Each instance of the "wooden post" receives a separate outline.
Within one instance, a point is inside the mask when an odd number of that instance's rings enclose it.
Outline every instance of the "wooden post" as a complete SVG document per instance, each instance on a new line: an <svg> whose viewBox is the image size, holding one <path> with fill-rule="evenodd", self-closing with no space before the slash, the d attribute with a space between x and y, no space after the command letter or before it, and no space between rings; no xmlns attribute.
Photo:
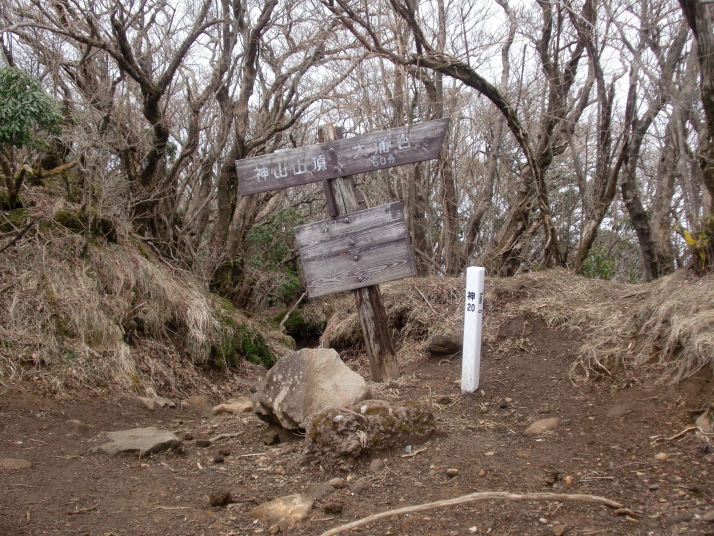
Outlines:
<svg viewBox="0 0 714 536"><path fill-rule="evenodd" d="M354 290L357 312L370 362L373 382L384 382L399 379L400 373L388 327L386 312L383 305L380 290L378 284ZM358 193L351 176L328 180L337 213L337 215L346 215L359 210ZM337 130L332 123L321 128L320 138L326 142L342 138L342 132ZM337 167L337 154L329 153L327 165Z"/></svg>

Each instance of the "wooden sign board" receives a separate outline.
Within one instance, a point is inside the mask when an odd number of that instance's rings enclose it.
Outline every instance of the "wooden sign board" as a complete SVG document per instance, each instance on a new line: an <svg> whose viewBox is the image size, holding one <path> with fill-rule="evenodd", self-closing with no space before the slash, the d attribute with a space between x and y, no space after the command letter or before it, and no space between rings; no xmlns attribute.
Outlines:
<svg viewBox="0 0 714 536"><path fill-rule="evenodd" d="M296 227L295 232L310 298L374 285L416 275L401 203L396 202L378 207L356 212L329 220Z"/></svg>
<svg viewBox="0 0 714 536"><path fill-rule="evenodd" d="M241 195L246 195L383 169L437 158L449 123L449 117L393 129L281 152L236 161L236 169Z"/></svg>

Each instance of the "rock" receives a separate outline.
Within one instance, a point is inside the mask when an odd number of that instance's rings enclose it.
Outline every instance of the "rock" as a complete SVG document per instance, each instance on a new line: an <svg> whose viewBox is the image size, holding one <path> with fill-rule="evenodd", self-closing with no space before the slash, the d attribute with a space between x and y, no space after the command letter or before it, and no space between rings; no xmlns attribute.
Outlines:
<svg viewBox="0 0 714 536"><path fill-rule="evenodd" d="M463 337L461 334L453 333L440 333L432 336L428 341L426 350L431 354L436 355L455 354L462 351Z"/></svg>
<svg viewBox="0 0 714 536"><path fill-rule="evenodd" d="M310 420L306 435L303 455L305 460L320 463L333 461L337 467L349 465L357 458L363 454L398 448L402 449L404 445L424 441L436 430L436 423L433 415L425 405L413 402L401 403L378 400L370 400L345 408L328 410L316 415Z"/></svg>
<svg viewBox="0 0 714 536"><path fill-rule="evenodd" d="M29 460L24 459L12 458L0 458L0 470L20 470L27 469L31 468L32 464Z"/></svg>
<svg viewBox="0 0 714 536"><path fill-rule="evenodd" d="M87 424L75 419L71 419L66 421L65 422L65 430L68 435L83 435L89 431L89 427Z"/></svg>
<svg viewBox="0 0 714 536"><path fill-rule="evenodd" d="M279 524L288 527L292 527L307 519L313 507L314 499L308 495L302 494L295 494L287 496L280 497L271 501L264 503L253 509L252 513L254 517L271 525Z"/></svg>
<svg viewBox="0 0 714 536"><path fill-rule="evenodd" d="M226 490L220 490L211 493L209 497L209 502L210 506L217 507L222 507L232 503L233 501L230 491Z"/></svg>
<svg viewBox="0 0 714 536"><path fill-rule="evenodd" d="M329 484L315 483L311 483L305 490L304 494L314 498L314 499L319 500L330 495L335 492L335 488Z"/></svg>
<svg viewBox="0 0 714 536"><path fill-rule="evenodd" d="M606 413L607 417L612 419L616 419L622 417L631 412L635 410L634 404L628 403L624 403L615 405L609 408Z"/></svg>
<svg viewBox="0 0 714 536"><path fill-rule="evenodd" d="M160 396L153 396L152 399L158 407L162 408L164 407L175 408L177 404L173 401L167 398Z"/></svg>
<svg viewBox="0 0 714 536"><path fill-rule="evenodd" d="M701 429L704 434L714 434L714 420L711 416L709 410L703 413L696 419L695 424L697 426Z"/></svg>
<svg viewBox="0 0 714 536"><path fill-rule="evenodd" d="M540 435L546 432L552 431L556 429L559 425L561 421L559 417L551 417L549 418L540 419L534 422L529 426L526 429L523 433L524 436L531 437Z"/></svg>
<svg viewBox="0 0 714 536"><path fill-rule="evenodd" d="M565 532L567 527L563 524L557 524L553 526L553 535L556 536L562 536Z"/></svg>
<svg viewBox="0 0 714 536"><path fill-rule="evenodd" d="M446 470L446 475L450 478L452 478L456 477L459 473L458 469L454 468L450 468Z"/></svg>
<svg viewBox="0 0 714 536"><path fill-rule="evenodd" d="M101 445L90 450L92 453L101 452L109 454L130 453L137 452L140 456L144 456L171 449L176 450L180 449L182 444L176 435L170 432L160 430L154 427L148 427L120 431L108 432L101 432L93 441L107 441Z"/></svg>
<svg viewBox="0 0 714 536"><path fill-rule="evenodd" d="M343 511L344 507L342 503L335 501L329 501L324 504L323 510L326 514L335 515L340 515Z"/></svg>
<svg viewBox="0 0 714 536"><path fill-rule="evenodd" d="M253 411L252 400L248 397L243 397L238 399L230 401L226 403L220 404L212 408L212 415L218 415L228 413L233 414L252 413Z"/></svg>
<svg viewBox="0 0 714 536"><path fill-rule="evenodd" d="M366 480L360 479L361 480L356 480L350 484L350 491L357 495L366 492L370 488L370 484Z"/></svg>
<svg viewBox="0 0 714 536"><path fill-rule="evenodd" d="M153 411L157 406L155 402L152 398L136 396L135 399L137 401L141 404L147 409Z"/></svg>
<svg viewBox="0 0 714 536"><path fill-rule="evenodd" d="M329 485L336 489L340 489L344 488L346 484L345 479L340 477L335 477L337 478L333 478L328 481L328 485Z"/></svg>
<svg viewBox="0 0 714 536"><path fill-rule="evenodd" d="M191 412L196 414L202 417L210 417L213 415L212 410L212 404L208 396L202 396L194 396L187 399L187 409Z"/></svg>
<svg viewBox="0 0 714 536"><path fill-rule="evenodd" d="M384 470L385 466L385 464L383 460L379 458L372 460L369 465L369 470L373 473L379 473Z"/></svg>
<svg viewBox="0 0 714 536"><path fill-rule="evenodd" d="M143 405L148 409L153 411L157 408L169 407L174 408L176 407L176 404L171 400L167 398L158 396L144 397L136 396L134 399Z"/></svg>
<svg viewBox="0 0 714 536"><path fill-rule="evenodd" d="M667 453L663 452L660 452L655 455L655 459L659 461L663 461L668 459L669 455Z"/></svg>
<svg viewBox="0 0 714 536"><path fill-rule="evenodd" d="M279 424L288 429L306 428L308 417L328 409L348 406L369 397L369 392L366 381L358 374L350 369L344 364L334 349L304 349L282 357L270 370L261 381L253 398L253 408L257 416L269 423Z"/></svg>
<svg viewBox="0 0 714 536"><path fill-rule="evenodd" d="M714 510L710 510L702 515L701 518L704 522L714 523Z"/></svg>

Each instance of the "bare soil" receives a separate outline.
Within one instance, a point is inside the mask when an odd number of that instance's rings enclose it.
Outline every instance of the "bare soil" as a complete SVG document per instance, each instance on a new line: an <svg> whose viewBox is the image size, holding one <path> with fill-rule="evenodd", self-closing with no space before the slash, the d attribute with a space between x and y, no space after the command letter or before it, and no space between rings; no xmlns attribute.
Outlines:
<svg viewBox="0 0 714 536"><path fill-rule="evenodd" d="M277 497L304 491L310 483L326 483L332 476L346 477L347 486L316 502L309 521L286 532L296 535L314 535L378 512L485 491L565 493L598 495L621 503L630 512L617 512L600 504L550 501L529 502L499 501L479 502L395 516L346 533L365 535L639 535L714 534L714 523L703 520L714 510L714 458L704 440L693 430L671 439L692 425L697 411L712 400L712 378L692 378L671 388L639 380L620 386L606 378L577 387L569 379L568 370L579 344L574 333L549 330L541 320L519 317L500 325L497 340L484 348L480 391L465 396L459 391L460 358L415 358L400 380L376 389L377 395L395 400L419 400L432 404L439 432L425 443L363 459L350 474L335 474L330 467L306 466L301 460L302 438L282 432L280 444L266 444L276 433L252 415L202 418L180 408L149 411L132 398L82 393L58 400L35 395L31 385L0 385L0 459L27 459L32 465L24 469L0 468L0 536L41 535L138 536L238 535L271 534L271 527L254 520L250 512L258 504ZM91 439L101 431L154 425L184 436L183 451L145 457L90 454ZM532 421L547 417L562 418L559 428L540 437L525 437L522 432ZM228 490L235 502L223 507L209 506L210 495ZM200 441L221 434L239 434L200 448ZM347 363L367 376L364 356ZM323 511L326 502L342 504L340 515ZM235 397L250 394L243 383L232 390ZM368 467L374 457L385 460L382 468ZM350 490L359 481L366 483L358 493Z"/></svg>

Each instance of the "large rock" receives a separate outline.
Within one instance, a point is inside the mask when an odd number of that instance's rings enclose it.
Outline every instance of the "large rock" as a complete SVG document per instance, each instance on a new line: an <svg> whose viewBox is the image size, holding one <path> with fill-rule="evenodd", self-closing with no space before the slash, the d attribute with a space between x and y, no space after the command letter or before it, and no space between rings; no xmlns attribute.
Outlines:
<svg viewBox="0 0 714 536"><path fill-rule="evenodd" d="M370 400L345 408L334 408L313 416L307 431L303 455L307 462L329 463L332 468L349 469L356 458L384 450L397 448L401 450L406 446L426 440L436 429L435 418L426 405L412 402L403 403L380 400Z"/></svg>
<svg viewBox="0 0 714 536"><path fill-rule="evenodd" d="M304 349L283 357L273 366L260 383L256 392L253 396L253 409L260 418L268 422L280 425L288 429L304 428L307 420L310 416L330 408L348 406L369 397L369 390L364 379L345 365L334 349Z"/></svg>
<svg viewBox="0 0 714 536"><path fill-rule="evenodd" d="M102 444L91 449L91 452L101 452L109 454L130 453L137 453L141 456L147 455L171 449L178 450L181 446L181 442L175 434L169 432L160 430L154 427L149 427L110 432L101 432L95 439L95 441L105 441Z"/></svg>

